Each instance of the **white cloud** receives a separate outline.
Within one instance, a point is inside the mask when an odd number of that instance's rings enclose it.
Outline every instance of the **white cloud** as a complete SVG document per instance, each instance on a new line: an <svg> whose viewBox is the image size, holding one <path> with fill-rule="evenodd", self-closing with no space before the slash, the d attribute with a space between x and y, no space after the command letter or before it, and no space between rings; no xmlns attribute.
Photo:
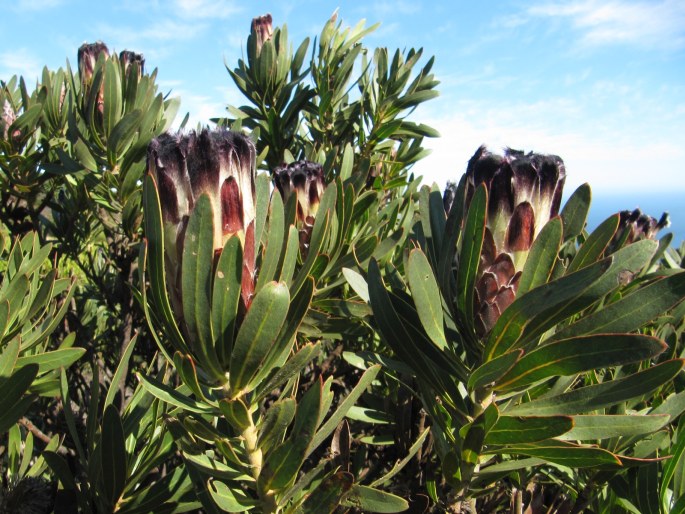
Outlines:
<svg viewBox="0 0 685 514"><path fill-rule="evenodd" d="M648 48L675 49L685 47L685 4L680 0L642 1L614 0L605 1L599 0L577 0L566 3L545 3L530 8L527 13L536 17L569 19L574 27L583 33L581 43L587 46L593 46L611 44L627 44Z"/></svg>
<svg viewBox="0 0 685 514"><path fill-rule="evenodd" d="M112 48L120 49L133 48L146 54L146 58L155 55L162 55L171 51L169 45L175 42L192 40L206 29L206 24L197 22L193 23L182 22L167 18L158 20L141 29L137 29L130 26L126 27L103 24L98 27L97 33L102 35L102 39Z"/></svg>
<svg viewBox="0 0 685 514"><path fill-rule="evenodd" d="M242 10L237 3L229 0L175 0L176 7L180 12L182 18L186 17L195 18L226 18L241 11Z"/></svg>
<svg viewBox="0 0 685 514"><path fill-rule="evenodd" d="M41 76L42 65L38 57L25 48L0 53L0 76L6 78L15 74L23 76L28 86Z"/></svg>
<svg viewBox="0 0 685 514"><path fill-rule="evenodd" d="M582 113L564 99L530 104L488 106L478 103L458 105L446 110L455 114L418 116L423 122L437 129L441 134L441 138L424 140L424 145L434 153L418 163L412 171L423 176L426 183L436 182L442 187L449 180L457 180L465 170L467 161L481 144L486 144L493 151L499 152L505 147L560 155L564 159L567 170L567 191L571 191L584 182L589 182L595 192L609 193L661 191L685 191L685 149L679 140L677 130L661 133L636 129L622 134L609 119L602 128L600 120L581 122ZM563 123L555 123L556 117Z"/></svg>

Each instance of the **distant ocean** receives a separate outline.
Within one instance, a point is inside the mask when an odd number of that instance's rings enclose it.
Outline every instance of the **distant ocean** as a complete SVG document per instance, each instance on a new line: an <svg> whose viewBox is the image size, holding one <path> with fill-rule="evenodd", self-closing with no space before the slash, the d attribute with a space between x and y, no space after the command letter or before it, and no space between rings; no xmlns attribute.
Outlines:
<svg viewBox="0 0 685 514"><path fill-rule="evenodd" d="M611 215L623 210L631 210L638 208L644 213L650 215L658 220L663 212L669 212L671 225L659 232L659 237L669 232L673 233L672 245L678 247L685 238L685 192L669 193L654 193L606 194L594 191L588 221L588 230L592 230ZM566 198L562 200L565 204Z"/></svg>

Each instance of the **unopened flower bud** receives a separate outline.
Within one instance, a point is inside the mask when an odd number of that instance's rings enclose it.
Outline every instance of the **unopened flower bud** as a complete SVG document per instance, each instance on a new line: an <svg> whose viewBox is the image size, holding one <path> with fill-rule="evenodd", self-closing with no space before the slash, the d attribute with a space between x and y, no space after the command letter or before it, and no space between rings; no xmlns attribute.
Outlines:
<svg viewBox="0 0 685 514"><path fill-rule="evenodd" d="M78 50L78 61L79 73L82 85L86 87L92 82L95 66L101 54L104 55L105 59L109 58L109 51L106 45L102 41L98 41L92 44L84 43Z"/></svg>
<svg viewBox="0 0 685 514"><path fill-rule="evenodd" d="M135 65L137 65L137 74L139 79L144 73L144 68L145 60L143 54L142 54L127 50L125 50L120 52L119 57L119 61L123 68L124 75L128 77L129 70Z"/></svg>
<svg viewBox="0 0 685 514"><path fill-rule="evenodd" d="M465 208L469 206L476 189L480 184L485 184L488 191L488 206L485 232L476 287L477 325L479 335L483 335L490 331L501 314L515 299L519 279L530 248L540 231L549 220L558 214L565 177L565 168L563 162L558 156L529 153L507 149L504 156L492 154L482 145L468 163L465 188ZM454 200L454 186L447 188L443 200L446 209L450 208Z"/></svg>
<svg viewBox="0 0 685 514"><path fill-rule="evenodd" d="M7 99L3 101L2 114L0 117L0 133L3 139L7 140L9 127L13 124L16 119L16 113Z"/></svg>
<svg viewBox="0 0 685 514"><path fill-rule="evenodd" d="M256 38L256 54L259 55L263 44L270 39L273 33L272 20L271 14L268 14L254 18L253 18L251 26L251 35Z"/></svg>
<svg viewBox="0 0 685 514"><path fill-rule="evenodd" d="M209 197L213 211L213 248L219 254L228 238L235 235L241 239L244 251L242 295L244 308L249 306L254 289L255 267L254 229L255 207L255 146L249 138L239 133L221 129L212 131L205 129L197 133L192 131L186 135L166 133L152 140L148 148L147 169L156 179L164 223L169 283L173 305L182 314L181 265L186 227L190 216L199 197L204 193Z"/></svg>
<svg viewBox="0 0 685 514"><path fill-rule="evenodd" d="M306 256L308 249L315 218L325 187L323 168L320 164L303 160L284 166L274 169L274 180L277 188L286 203L291 195L296 195L297 201L296 211L298 227L300 231L300 245L302 252Z"/></svg>

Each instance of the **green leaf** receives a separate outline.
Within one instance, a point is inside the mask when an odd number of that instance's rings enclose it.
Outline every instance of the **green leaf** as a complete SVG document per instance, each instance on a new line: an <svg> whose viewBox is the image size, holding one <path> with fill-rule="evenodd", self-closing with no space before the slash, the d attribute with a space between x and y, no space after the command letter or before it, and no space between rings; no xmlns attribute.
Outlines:
<svg viewBox="0 0 685 514"><path fill-rule="evenodd" d="M283 205L280 194L274 194L271 201L269 221L269 228L267 236L266 248L263 257L255 290L257 293L266 282L274 280L283 248L284 232L285 227Z"/></svg>
<svg viewBox="0 0 685 514"><path fill-rule="evenodd" d="M0 398L0 434L4 434L27 411L33 401L33 397L29 396L24 396L30 387L38 372L38 365L32 364L16 370L10 377L0 377L0 390L2 390L2 395Z"/></svg>
<svg viewBox="0 0 685 514"><path fill-rule="evenodd" d="M363 512L386 513L393 513L405 511L410 507L407 501L400 497L371 487L355 484L344 497L342 505L357 508Z"/></svg>
<svg viewBox="0 0 685 514"><path fill-rule="evenodd" d="M243 258L242 247L238 237L230 237L226 243L221 254L215 273L213 285L211 314L212 330L215 339L216 351L219 361L223 367L227 367L233 347L235 327L241 290Z"/></svg>
<svg viewBox="0 0 685 514"><path fill-rule="evenodd" d="M499 356L483 364L470 374L467 385L468 391L473 391L479 388L493 384L508 372L524 353L523 349L517 349Z"/></svg>
<svg viewBox="0 0 685 514"><path fill-rule="evenodd" d="M441 350L447 347L443 326L443 316L441 295L431 267L424 253L417 249L410 251L407 267L407 275L415 306L424 329L430 338Z"/></svg>
<svg viewBox="0 0 685 514"><path fill-rule="evenodd" d="M207 405L196 401L190 398L149 376L145 376L137 372L137 376L140 381L143 388L157 398L176 407L192 412L203 414L213 413L213 409Z"/></svg>
<svg viewBox="0 0 685 514"><path fill-rule="evenodd" d="M669 360L624 378L606 381L606 382L580 388L554 396L545 397L511 407L506 409L506 414L517 415L547 415L560 414L571 415L589 412L612 406L630 399L649 394L675 378L681 371L685 365L685 360Z"/></svg>
<svg viewBox="0 0 685 514"><path fill-rule="evenodd" d="M464 313L467 323L473 323L474 317L474 305L473 296L480 257L485 231L486 210L488 201L486 188L484 183L477 188L472 199L466 218L464 229L461 235L462 239L461 248L459 255L459 266L457 272L457 310Z"/></svg>
<svg viewBox="0 0 685 514"><path fill-rule="evenodd" d="M567 275L593 263L599 259L616 232L620 219L618 213L610 217L598 226L588 237L577 253L567 271Z"/></svg>
<svg viewBox="0 0 685 514"><path fill-rule="evenodd" d="M581 234L585 225L590 207L591 199L591 190L589 185L586 183L576 189L569 198L562 210L561 215L564 231L564 241L574 238Z"/></svg>
<svg viewBox="0 0 685 514"><path fill-rule="evenodd" d="M579 415L573 416L574 426L570 431L559 438L566 440L576 440L580 441L632 436L648 434L660 429L671 420L669 414L661 415Z"/></svg>
<svg viewBox="0 0 685 514"><path fill-rule="evenodd" d="M679 273L654 282L629 294L617 301L596 312L582 318L575 323L564 328L552 336L552 341L570 337L595 333L617 333L630 332L653 320L685 298L685 273Z"/></svg>
<svg viewBox="0 0 685 514"><path fill-rule="evenodd" d="M490 450L486 453L496 453L517 454L526 455L532 457L538 457L557 464L574 468L593 467L608 465L620 465L620 460L613 454L606 450L594 447L583 446L568 442L554 439L535 443L515 445L509 445L497 450Z"/></svg>
<svg viewBox="0 0 685 514"><path fill-rule="evenodd" d="M288 427L294 418L297 405L294 399L290 398L285 399L275 402L267 411L259 426L259 436L258 447L264 452L268 452L274 447L282 442Z"/></svg>
<svg viewBox="0 0 685 514"><path fill-rule="evenodd" d="M301 507L302 514L333 514L340 505L340 500L345 493L350 490L354 482L354 476L350 473L343 471L338 471L323 479L319 485L307 496Z"/></svg>
<svg viewBox="0 0 685 514"><path fill-rule="evenodd" d="M252 426L252 418L245 403L239 398L233 401L223 400L219 402L219 406L223 415L229 423L232 426L239 432L244 432L248 427Z"/></svg>
<svg viewBox="0 0 685 514"><path fill-rule="evenodd" d="M300 372L310 363L321 354L321 343L307 343L296 353L287 360L283 366L278 369L265 380L260 383L256 396L258 398L262 398L287 381L296 374Z"/></svg>
<svg viewBox="0 0 685 514"><path fill-rule="evenodd" d="M653 357L663 352L667 347L663 342L654 337L628 334L600 334L562 340L541 347L523 356L495 386L497 391L508 391L526 386L553 376L566 376L590 370L642 361Z"/></svg>
<svg viewBox="0 0 685 514"><path fill-rule="evenodd" d="M106 69L104 75L104 102L103 109L104 131L105 137L108 138L121 117L122 103L121 79L118 66L114 59L106 60Z"/></svg>
<svg viewBox="0 0 685 514"><path fill-rule="evenodd" d="M357 384L347 396L340 403L337 409L319 429L316 433L312 441L308 454L319 446L336 428L346 415L349 410L356 402L366 389L373 381L382 367L379 365L374 365L367 370L362 376Z"/></svg>
<svg viewBox="0 0 685 514"><path fill-rule="evenodd" d="M20 351L20 338L13 338L6 346L0 356L0 381L4 377L10 376L13 370ZM7 306L7 302L0 303L0 309L2 309L2 305Z"/></svg>
<svg viewBox="0 0 685 514"><path fill-rule="evenodd" d="M297 406L293 427L290 437L269 453L259 478L259 486L266 490L273 489L277 491L282 490L294 482L298 472L303 463L318 424L322 403L322 383L320 381L314 383L305 394Z"/></svg>
<svg viewBox="0 0 685 514"><path fill-rule="evenodd" d="M212 270L214 259L214 239L213 210L210 198L204 193L196 202L187 225L183 248L182 267L183 316L191 336L191 343L201 367L212 376L214 380L224 380L222 371L218 364L218 358L214 350L211 319L211 290Z"/></svg>
<svg viewBox="0 0 685 514"><path fill-rule="evenodd" d="M216 505L225 512L233 512L235 513L248 511L258 505L257 501L248 497L242 489L238 488L229 489L229 486L217 480L210 480L208 484L208 490Z"/></svg>
<svg viewBox="0 0 685 514"><path fill-rule="evenodd" d="M61 367L67 368L86 353L86 348L65 348L36 354L18 358L16 362L16 367L19 368L31 364L37 364L39 367L39 373L43 374Z"/></svg>
<svg viewBox="0 0 685 514"><path fill-rule="evenodd" d="M659 462L652 462L644 466L639 467L637 471L636 488L637 503L640 510L641 514L660 514L659 503L658 489L659 483L658 478L659 466Z"/></svg>
<svg viewBox="0 0 685 514"><path fill-rule="evenodd" d="M520 278L518 288L516 293L519 297L534 288L542 285L548 282L557 259L558 252L561 245L563 232L562 222L560 218L556 217L548 222L543 228L535 240L530 250Z"/></svg>
<svg viewBox="0 0 685 514"><path fill-rule="evenodd" d="M345 278L356 294L363 300L368 303L369 301L369 297L368 286L366 281L362 275L355 271L351 269L347 268L342 268L342 272Z"/></svg>
<svg viewBox="0 0 685 514"><path fill-rule="evenodd" d="M136 343L138 336L137 332L129 341L120 357L116 370L112 378L103 406L105 408L113 403L116 394L119 390L120 383L123 377L127 372L130 358Z"/></svg>
<svg viewBox="0 0 685 514"><path fill-rule="evenodd" d="M271 347L276 340L286 318L288 311L290 297L287 286L283 283L272 282L265 285L255 297L237 335L231 358L229 381L233 398L237 397L244 393L243 389L259 370Z"/></svg>
<svg viewBox="0 0 685 514"><path fill-rule="evenodd" d="M104 411L100 444L101 467L103 488L107 502L112 507L117 504L126 485L127 473L127 456L125 448L124 433L118 410L112 405L108 405Z"/></svg>
<svg viewBox="0 0 685 514"><path fill-rule="evenodd" d="M500 416L495 424L487 433L485 437L485 445L505 445L537 442L558 437L568 432L573 428L574 424L573 419L568 416L539 417Z"/></svg>

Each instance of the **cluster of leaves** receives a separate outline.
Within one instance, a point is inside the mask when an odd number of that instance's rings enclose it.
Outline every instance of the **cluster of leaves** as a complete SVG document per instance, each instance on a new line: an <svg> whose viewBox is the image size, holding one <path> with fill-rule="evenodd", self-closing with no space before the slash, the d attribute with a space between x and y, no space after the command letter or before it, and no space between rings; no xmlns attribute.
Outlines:
<svg viewBox="0 0 685 514"><path fill-rule="evenodd" d="M411 175L411 166L426 154L422 138L438 136L434 129L407 119L417 106L437 95L431 60L422 64L422 51L367 50L362 39L376 27L344 28L335 16L326 23L308 58L309 40L292 49L285 26L273 28L270 16L255 19L247 44L247 59L228 72L250 105L230 108L217 124L249 133L256 148L257 177L251 161L228 179L241 182L240 222L252 185L254 217L216 248L216 197L224 201L224 189L192 191L186 216L177 221L180 184L168 185L164 159L145 165L148 145L171 127L178 102L157 92L155 73L145 74L141 61L101 53L77 72L47 69L31 94L20 77L1 83L0 164L0 385L0 457L3 469L0 512L22 507L25 512L253 512L257 513L388 512L682 512L685 507L685 393L684 389L685 251L671 247L670 234L658 241L630 236L618 213L588 234L589 186L581 186L537 234L518 279L516 297L486 333L477 327L475 307L491 194L483 184L467 195L464 179L445 212L441 192ZM320 165L326 189L307 189L294 173ZM251 152L235 148L236 164L253 158ZM281 175L290 181L288 188L270 186Z"/></svg>

